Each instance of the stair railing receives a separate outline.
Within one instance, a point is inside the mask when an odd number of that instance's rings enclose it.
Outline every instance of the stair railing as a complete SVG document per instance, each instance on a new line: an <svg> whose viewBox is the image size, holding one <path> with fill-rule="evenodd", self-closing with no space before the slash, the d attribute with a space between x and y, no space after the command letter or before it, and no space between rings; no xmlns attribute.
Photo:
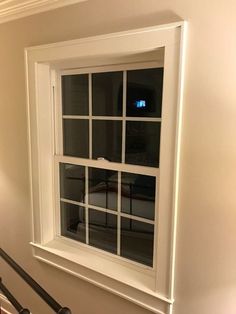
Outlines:
<svg viewBox="0 0 236 314"><path fill-rule="evenodd" d="M26 271L20 266L1 248L0 249L0 255L7 264L26 282L44 301L52 308L55 313L60 314L72 314L70 309L66 307L63 307L44 290ZM23 308L11 293L2 282L2 280L0 277L0 290L7 298L15 308L18 312L20 314L28 314L31 312L27 309Z"/></svg>

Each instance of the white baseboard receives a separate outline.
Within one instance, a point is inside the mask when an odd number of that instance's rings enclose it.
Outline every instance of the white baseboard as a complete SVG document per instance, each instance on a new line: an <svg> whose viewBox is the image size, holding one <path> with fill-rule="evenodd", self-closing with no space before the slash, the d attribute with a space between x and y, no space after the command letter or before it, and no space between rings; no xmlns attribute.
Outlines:
<svg viewBox="0 0 236 314"><path fill-rule="evenodd" d="M6 297L0 293L0 308L7 314L15 314L16 312L16 311L9 301L8 301Z"/></svg>

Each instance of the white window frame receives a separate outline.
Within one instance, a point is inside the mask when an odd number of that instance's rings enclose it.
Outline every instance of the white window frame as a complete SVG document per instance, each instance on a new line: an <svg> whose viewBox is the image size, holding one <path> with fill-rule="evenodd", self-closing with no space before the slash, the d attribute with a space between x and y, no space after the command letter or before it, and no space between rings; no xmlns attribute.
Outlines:
<svg viewBox="0 0 236 314"><path fill-rule="evenodd" d="M125 131L126 121L140 121L161 123L161 117L132 117L126 116L126 99L127 71L132 70L143 69L164 68L164 62L163 64L164 57L162 52L156 61L143 62L144 57L142 56L142 62L137 62L137 57L135 62L128 64L115 64L90 68L75 69L71 70L55 71L56 79L58 82L56 90L57 98L58 102L55 104L58 111L56 115L58 130L56 130L57 140L55 149L56 153L54 160L56 169L55 174L55 192L57 197L56 204L56 231L57 237L62 237L60 227L61 223L60 210L60 201L85 207L86 220L88 220L88 208L107 212L114 215L118 216L117 231L117 255L103 251L103 254L117 262L124 262L125 258L120 256L120 234L121 230L120 221L121 217L131 218L131 219L152 225L157 229L157 214L154 220L147 218L129 215L121 211L121 203L119 197L121 197L119 188L121 181L120 173L134 173L140 175L148 175L156 178L159 183L159 167L142 166L125 163ZM123 78L123 98L122 102L123 112L122 116L96 116L92 115L92 99L91 94L92 90L91 85L89 88L89 115L62 115L61 90L61 77L64 75L88 74L89 85L92 84L92 74L97 73L107 73L121 70ZM114 170L118 172L118 198L117 211L115 211L92 205L85 204L60 198L59 163L72 164L85 167L85 174L87 170L87 167L91 167L109 170ZM92 122L93 120L112 121L120 121L122 124L122 159L120 163L105 162L97 161L92 159ZM89 132L90 136L89 141L90 145L89 150L89 158L76 158L63 155L63 128L62 123L64 119L68 119L89 120ZM156 270L156 236L154 239L153 262L153 267L143 265L130 259L126 261L132 264L137 270L145 271L152 276ZM155 212L158 213L157 202L159 192L157 183L155 194ZM85 195L88 195L88 187L85 183ZM77 243L83 249L85 244ZM86 223L86 229L88 229L88 223ZM89 203L87 199L85 203ZM87 237L85 242L88 242ZM74 241L70 239L69 241Z"/></svg>
<svg viewBox="0 0 236 314"><path fill-rule="evenodd" d="M182 95L183 86L184 34L186 29L185 22L171 24L140 29L41 46L26 48L25 53L27 82L30 168L33 232L31 241L34 256L38 259L94 284L146 308L155 313L171 313L174 301L174 275L176 224L178 192L179 152L180 142ZM60 195L55 195L55 185L59 184L55 176L58 172L58 160L78 164L78 158L61 156L56 155L56 148L61 139L54 132L55 127L60 128L59 121L54 117L58 115L58 108L54 105L60 102L60 96L55 91L55 87L59 84L57 72L76 68L97 66L106 64L116 66L129 60L151 62L160 47L164 47L164 71L160 160L161 168L155 170L159 177L157 221L155 239L154 267L152 268L113 257L100 251L85 245L80 245L75 241L58 236L58 218L57 201ZM93 165L99 168L107 168L107 162L92 160ZM137 172L136 165L127 165L131 172ZM109 163L109 167L119 168L118 164ZM79 164L83 164L83 160L79 160Z"/></svg>

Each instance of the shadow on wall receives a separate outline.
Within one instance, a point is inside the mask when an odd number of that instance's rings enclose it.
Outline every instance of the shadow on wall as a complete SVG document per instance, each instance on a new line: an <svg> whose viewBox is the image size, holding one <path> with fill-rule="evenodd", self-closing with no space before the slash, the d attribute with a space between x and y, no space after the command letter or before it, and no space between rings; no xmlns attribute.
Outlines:
<svg viewBox="0 0 236 314"><path fill-rule="evenodd" d="M178 22L184 19L177 15L172 11L168 10L157 12L150 14L146 14L132 17L128 17L117 20L118 21L114 20L113 27L114 28L110 31L121 31L129 29L141 28L165 24L177 22Z"/></svg>
<svg viewBox="0 0 236 314"><path fill-rule="evenodd" d="M86 21L80 22L79 16L87 15L87 9L88 2L80 3L79 12L76 5L66 7L49 12L42 13L44 20L44 24L37 23L37 19L40 19L41 14L27 17L24 21L30 27L35 24L41 27L35 30L36 34L27 45L27 46L31 46L50 43L58 41L71 40L91 36L115 32L124 31L131 29L141 28L177 22L184 19L174 13L173 11L167 10L140 15L140 11L138 14L128 12L128 16L122 17L118 17L106 15L104 19L104 12L101 11L97 12L90 11L90 18ZM56 19L65 21L60 25L57 24L56 36L52 29L53 36L48 29L48 24L50 26L55 14ZM44 34L43 39L40 40L42 32ZM33 38L37 38L36 42ZM92 19L93 23L90 23Z"/></svg>

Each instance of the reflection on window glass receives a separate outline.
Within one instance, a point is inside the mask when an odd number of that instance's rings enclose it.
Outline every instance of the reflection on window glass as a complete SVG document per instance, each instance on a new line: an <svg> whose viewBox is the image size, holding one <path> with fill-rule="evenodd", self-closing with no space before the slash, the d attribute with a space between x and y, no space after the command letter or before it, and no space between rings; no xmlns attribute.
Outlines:
<svg viewBox="0 0 236 314"><path fill-rule="evenodd" d="M63 114L66 115L87 115L89 114L88 97L89 94L88 89L88 74L82 74L78 75L70 75L62 76L62 98Z"/></svg>
<svg viewBox="0 0 236 314"><path fill-rule="evenodd" d="M98 73L92 74L92 114L95 116L118 116L122 115L122 106L123 84L123 72L108 72L104 73Z"/></svg>
<svg viewBox="0 0 236 314"><path fill-rule="evenodd" d="M100 249L113 253L117 253L117 219L116 215L109 214L105 212L101 212L96 210L90 209L89 210L89 244Z"/></svg>
<svg viewBox="0 0 236 314"><path fill-rule="evenodd" d="M85 208L81 206L79 206L72 204L61 202L61 235L74 239L80 242L86 242L86 234L85 215Z"/></svg>
<svg viewBox="0 0 236 314"><path fill-rule="evenodd" d="M107 162L122 162L122 155L126 164L154 167L159 167L161 121L149 118L161 118L162 106L163 74L163 68L132 70L127 70L127 76L126 113L123 117L123 71L91 74L92 83L89 88L89 74L83 74L62 76L63 138L63 154L69 156L107 160ZM126 172L129 168L120 168L121 181L119 181L119 196L118 192L118 171L109 170L91 167L95 163L87 162L88 173L83 166L64 163L60 163L61 230L62 235L86 244L86 235L88 245L116 254L118 242L121 257L149 266L153 265L154 222L155 217L156 177ZM89 93L91 93L92 117L65 117L65 115L89 115ZM81 203L81 206L68 203L65 199Z"/></svg>
<svg viewBox="0 0 236 314"><path fill-rule="evenodd" d="M161 126L159 122L155 122L127 121L126 124L126 150L125 159L126 163L141 165L146 166L158 167L159 165L160 136L160 130Z"/></svg>
<svg viewBox="0 0 236 314"><path fill-rule="evenodd" d="M127 105L126 110L127 116L153 117L161 117L162 101L163 77L163 68L156 68L154 69L148 69L127 71Z"/></svg>
<svg viewBox="0 0 236 314"><path fill-rule="evenodd" d="M122 217L121 220L121 256L146 265L151 266L153 265L153 254L154 232L154 226L150 224L145 223Z"/></svg>
<svg viewBox="0 0 236 314"><path fill-rule="evenodd" d="M70 164L62 164L61 162L60 167L60 194L61 198L63 198L80 202L84 202L85 190L85 169L83 166L79 166Z"/></svg>
<svg viewBox="0 0 236 314"><path fill-rule="evenodd" d="M122 173L121 182L121 211L128 214L145 218L154 220L155 208L155 177L135 174L129 173Z"/></svg>
<svg viewBox="0 0 236 314"><path fill-rule="evenodd" d="M110 161L117 162L121 162L121 157L122 135L122 125L121 121L109 121L93 120L93 143L92 147L93 155L93 159L104 158Z"/></svg>
<svg viewBox="0 0 236 314"><path fill-rule="evenodd" d="M103 208L117 210L117 193L118 189L117 178L117 172L103 169L93 168L89 168L89 204L92 205L98 206Z"/></svg>
<svg viewBox="0 0 236 314"><path fill-rule="evenodd" d="M63 133L64 151L64 155L73 156L84 158L89 158L89 124L88 120L78 120L64 119L63 122Z"/></svg>

